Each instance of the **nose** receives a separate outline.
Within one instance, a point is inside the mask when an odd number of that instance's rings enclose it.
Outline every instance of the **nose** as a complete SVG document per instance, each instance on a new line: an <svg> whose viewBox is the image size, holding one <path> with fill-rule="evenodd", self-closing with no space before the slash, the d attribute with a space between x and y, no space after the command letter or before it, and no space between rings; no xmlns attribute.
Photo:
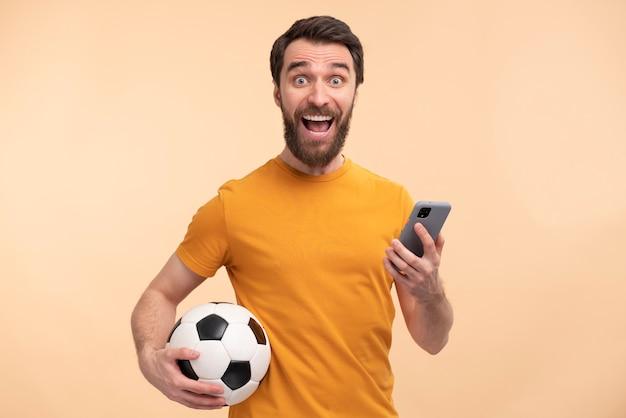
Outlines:
<svg viewBox="0 0 626 418"><path fill-rule="evenodd" d="M308 97L308 103L315 106L319 108L326 106L329 102L329 97L326 90L326 87L322 81L319 80L312 84L310 93Z"/></svg>

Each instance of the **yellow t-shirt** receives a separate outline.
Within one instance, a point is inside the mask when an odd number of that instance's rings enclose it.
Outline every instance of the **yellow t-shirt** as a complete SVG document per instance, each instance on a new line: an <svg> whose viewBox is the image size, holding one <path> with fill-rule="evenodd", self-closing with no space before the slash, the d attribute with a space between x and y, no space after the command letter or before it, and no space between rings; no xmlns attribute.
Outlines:
<svg viewBox="0 0 626 418"><path fill-rule="evenodd" d="M319 418L384 418L397 417L392 398L393 376L388 358L391 342L391 328L395 312L390 293L393 281L383 266L384 250L400 232L413 206L410 196L403 187L370 172L347 159L336 172L318 176L307 175L291 168L277 156L242 179L227 182L219 190L218 195L197 211L176 254L193 271L205 277L213 276L220 265L226 267L239 304L249 309L261 322L267 331L272 349L272 358L268 372L256 392L243 403L230 407L229 418Z"/></svg>

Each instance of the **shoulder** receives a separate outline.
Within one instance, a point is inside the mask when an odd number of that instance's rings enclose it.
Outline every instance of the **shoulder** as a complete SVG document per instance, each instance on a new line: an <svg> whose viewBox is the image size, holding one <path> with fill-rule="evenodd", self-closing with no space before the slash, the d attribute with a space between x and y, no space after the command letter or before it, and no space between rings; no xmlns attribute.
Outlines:
<svg viewBox="0 0 626 418"><path fill-rule="evenodd" d="M353 169L355 176L373 188L379 193L391 194L395 195L407 193L405 187L398 182L390 179L374 172L358 164L353 162Z"/></svg>
<svg viewBox="0 0 626 418"><path fill-rule="evenodd" d="M256 191L270 180L275 170L273 166L273 160L269 160L269 161L240 178L236 179L232 179L227 181L219 187L218 192L221 198L250 191Z"/></svg>

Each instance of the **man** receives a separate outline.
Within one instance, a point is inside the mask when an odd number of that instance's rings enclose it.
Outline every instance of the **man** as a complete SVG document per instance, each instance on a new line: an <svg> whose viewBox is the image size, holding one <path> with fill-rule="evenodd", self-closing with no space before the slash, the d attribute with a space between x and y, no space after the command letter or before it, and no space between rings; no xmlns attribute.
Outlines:
<svg viewBox="0 0 626 418"><path fill-rule="evenodd" d="M199 355L188 349L165 349L165 342L174 322L176 306L205 278L213 276L220 266L225 266L239 302L257 316L266 328L272 345L272 361L264 381L249 399L230 408L229 417L275 418L280 417L398 417L392 402L393 377L388 359L394 310L390 292L394 281L405 322L416 344L434 355L446 344L453 316L437 273L444 241L441 234L435 243L423 228L415 229L425 248L424 257L417 257L396 240L414 204L403 187L371 173L340 154L347 134L358 85L363 82L363 51L358 39L344 22L325 16L299 20L275 42L270 56L275 102L281 108L284 121L286 145L281 154L241 179L225 183L216 196L197 211L180 246L142 295L133 313L132 324L140 367L147 380L171 399L193 408L214 409L225 405L218 387L185 378L176 366L176 359L194 359Z"/></svg>

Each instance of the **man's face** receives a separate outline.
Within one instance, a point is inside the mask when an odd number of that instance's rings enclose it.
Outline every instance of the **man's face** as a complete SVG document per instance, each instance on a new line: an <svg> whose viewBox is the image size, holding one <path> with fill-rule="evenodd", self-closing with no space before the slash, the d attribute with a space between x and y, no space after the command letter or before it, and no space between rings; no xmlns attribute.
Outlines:
<svg viewBox="0 0 626 418"><path fill-rule="evenodd" d="M274 96L277 105L281 107L284 122L285 138L287 146L291 152L298 160L311 167L322 167L328 165L339 153L343 147L349 128L356 91L356 76L352 58L348 50L344 45L336 43L315 44L305 39L297 39L288 45L285 51L283 67L281 71L279 87L275 87Z"/></svg>

